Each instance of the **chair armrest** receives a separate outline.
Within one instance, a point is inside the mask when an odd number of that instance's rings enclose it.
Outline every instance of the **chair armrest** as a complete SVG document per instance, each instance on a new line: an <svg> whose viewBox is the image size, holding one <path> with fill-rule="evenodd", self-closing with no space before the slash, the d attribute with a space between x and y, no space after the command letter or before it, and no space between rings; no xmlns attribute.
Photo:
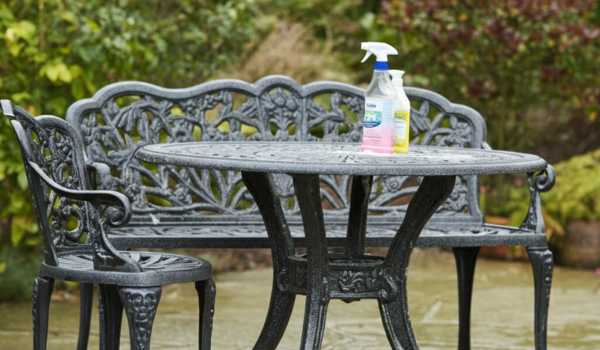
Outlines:
<svg viewBox="0 0 600 350"><path fill-rule="evenodd" d="M108 222L111 226L119 226L128 222L131 217L131 207L129 199L124 195L116 191L98 190L75 190L67 188L59 184L49 177L41 167L32 161L28 161L28 164L45 183L53 190L62 196L73 199L88 202L95 206L103 204L112 207L116 207L120 210L115 210L107 214Z"/></svg>
<svg viewBox="0 0 600 350"><path fill-rule="evenodd" d="M49 177L41 167L34 162L28 160L27 164L42 180L47 185L59 195L76 200L85 201L93 205L102 216L102 210L98 207L103 204L109 207L104 212L108 224L112 226L118 226L126 224L131 219L131 207L129 199L124 195L116 191L100 190L75 190L67 188L59 184ZM103 249L98 250L95 246L94 260L94 267L102 270L106 270L128 272L141 272L142 268L138 263L114 248L108 239L102 225L100 225L101 228L100 243Z"/></svg>
<svg viewBox="0 0 600 350"><path fill-rule="evenodd" d="M530 196L530 202L527 215L520 227L524 229L531 230L537 233L545 233L545 228L540 193L549 191L554 185L556 178L555 170L552 166L548 164L545 169L537 173L528 173L528 180Z"/></svg>

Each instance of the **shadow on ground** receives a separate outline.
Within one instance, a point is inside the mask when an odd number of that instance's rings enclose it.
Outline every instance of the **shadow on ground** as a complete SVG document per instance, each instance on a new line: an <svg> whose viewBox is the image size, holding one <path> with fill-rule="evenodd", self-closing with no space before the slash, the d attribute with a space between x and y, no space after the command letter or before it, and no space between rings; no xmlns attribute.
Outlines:
<svg viewBox="0 0 600 350"><path fill-rule="evenodd" d="M533 294L531 271L527 263L479 260L476 276L474 299L472 333L474 349L532 350ZM457 317L456 280L452 254L421 250L414 253L410 269L409 281L411 316L421 349L456 349ZM549 328L549 349L594 350L600 348L600 277L590 272L556 268L555 273ZM217 350L251 349L260 329L268 302L271 280L271 270L257 270L248 272L220 274L217 279L218 295L213 347ZM335 301L330 304L324 349L362 349L377 350L389 349L374 300L348 304ZM196 349L197 315L196 296L192 285L179 285L165 288L154 328L153 349ZM0 350L31 349L30 306L26 303L0 305ZM75 349L77 333L78 302L57 301L52 303L49 340L49 350ZM303 298L299 298L285 337L279 349L297 349L302 326ZM97 319L93 319L90 349L98 347ZM128 349L127 329L124 323L122 349Z"/></svg>

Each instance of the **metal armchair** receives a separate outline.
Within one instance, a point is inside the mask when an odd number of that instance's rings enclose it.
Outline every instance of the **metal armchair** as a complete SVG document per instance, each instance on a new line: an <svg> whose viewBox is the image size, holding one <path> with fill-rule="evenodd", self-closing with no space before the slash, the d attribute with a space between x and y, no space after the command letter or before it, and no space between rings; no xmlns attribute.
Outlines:
<svg viewBox="0 0 600 350"><path fill-rule="evenodd" d="M34 349L44 350L46 346L50 298L55 279L76 281L82 284L82 298L90 298L93 285L100 285L100 337L101 349L119 349L122 313L124 307L129 321L131 348L136 350L149 349L152 326L161 294L161 286L172 283L195 282L200 301L200 349L210 349L210 343L215 292L210 263L203 260L175 254L127 251L116 250L106 238L110 228L127 223L131 215L130 200L123 194L113 191L89 190L89 178L81 141L70 125L60 118L49 116L34 118L21 108L13 108L9 101L1 100L2 112L8 119L20 144L35 211L43 238L44 257L39 274L34 283L33 304ZM80 325L79 349L86 349L89 331L89 314L91 310L91 300L82 300L82 320L88 320Z"/></svg>

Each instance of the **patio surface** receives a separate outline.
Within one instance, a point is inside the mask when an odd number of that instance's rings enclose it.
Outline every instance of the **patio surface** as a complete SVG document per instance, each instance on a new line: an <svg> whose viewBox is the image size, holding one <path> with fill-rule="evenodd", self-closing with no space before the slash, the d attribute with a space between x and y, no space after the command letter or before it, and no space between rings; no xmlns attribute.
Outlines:
<svg viewBox="0 0 600 350"><path fill-rule="evenodd" d="M527 263L483 260L478 261L473 303L472 334L474 349L532 350L533 294L531 270ZM430 250L418 250L413 256L409 276L409 294L412 319L421 349L456 349L457 318L456 279L452 254ZM549 349L598 350L600 342L600 276L588 271L555 268L549 327ZM251 349L262 324L271 284L271 270L257 270L249 272L220 274L217 278L217 307L215 319L213 348L217 350ZM376 302L371 300L348 304L335 300L330 304L323 350L358 349L382 350L389 348L379 317ZM156 320L154 324L153 349L196 349L197 315L196 296L192 285L168 286L164 291ZM0 350L31 349L30 303L13 304L0 304ZM75 349L77 333L78 300L53 301L50 318L49 350ZM279 349L297 349L302 326L303 298L298 298L296 308L284 339ZM98 349L97 312L95 308L90 349ZM127 327L124 322L122 349L128 349Z"/></svg>

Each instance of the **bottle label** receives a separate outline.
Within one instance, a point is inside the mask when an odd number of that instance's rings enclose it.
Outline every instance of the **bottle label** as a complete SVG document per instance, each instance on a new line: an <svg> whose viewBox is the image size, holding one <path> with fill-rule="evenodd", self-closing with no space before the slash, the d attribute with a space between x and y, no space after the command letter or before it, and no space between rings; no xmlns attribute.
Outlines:
<svg viewBox="0 0 600 350"><path fill-rule="evenodd" d="M407 122L409 119L409 112L407 111L396 111L394 114L394 125L396 138L399 140L403 140L404 139L406 134Z"/></svg>
<svg viewBox="0 0 600 350"><path fill-rule="evenodd" d="M374 128L380 125L385 118L389 115L391 116L391 112L392 102L384 99L372 98L365 98L365 113L364 118L362 124L364 128Z"/></svg>

